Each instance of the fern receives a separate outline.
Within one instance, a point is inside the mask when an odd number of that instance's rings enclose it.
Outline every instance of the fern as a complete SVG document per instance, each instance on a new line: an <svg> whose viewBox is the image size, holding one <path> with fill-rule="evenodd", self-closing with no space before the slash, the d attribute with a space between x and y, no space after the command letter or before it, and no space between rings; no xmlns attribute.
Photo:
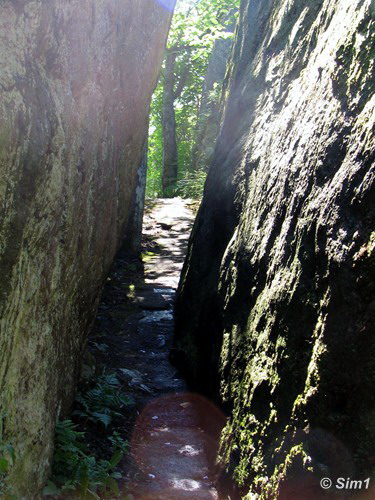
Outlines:
<svg viewBox="0 0 375 500"><path fill-rule="evenodd" d="M118 480L122 477L121 473L114 471L127 448L127 444L116 431L110 438L114 452L109 460L100 459L90 454L84 441L85 433L77 430L78 426L69 419L56 424L55 450L53 460L52 477L44 490L44 495L63 495L66 499L71 495L83 499L99 499L109 493L120 495Z"/></svg>
<svg viewBox="0 0 375 500"><path fill-rule="evenodd" d="M120 410L131 402L129 398L121 391L120 384L115 374L104 374L98 379L95 387L83 393L77 393L76 402L78 407L72 414L96 424L103 424L105 428L108 428L114 418L122 416Z"/></svg>
<svg viewBox="0 0 375 500"><path fill-rule="evenodd" d="M79 426L70 420L65 420L56 424L55 448L53 460L52 477L44 491L44 495L50 495L79 498L86 499L100 499L108 493L120 496L118 480L122 478L120 473L114 470L128 449L128 443L115 430L108 438L111 444L112 456L108 459L99 459L91 453L84 441L85 433L79 430ZM130 399L122 392L120 384L115 374L104 374L96 380L95 386L85 392L79 392L76 397L76 408L73 414L79 418L80 425L89 422L109 428L115 418L122 417L121 410L130 403Z"/></svg>

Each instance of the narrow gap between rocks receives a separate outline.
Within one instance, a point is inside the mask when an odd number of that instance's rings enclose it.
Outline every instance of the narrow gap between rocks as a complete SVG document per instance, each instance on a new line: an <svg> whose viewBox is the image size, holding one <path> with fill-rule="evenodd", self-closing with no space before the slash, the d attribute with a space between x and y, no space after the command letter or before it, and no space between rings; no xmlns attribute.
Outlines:
<svg viewBox="0 0 375 500"><path fill-rule="evenodd" d="M225 419L218 409L202 397L189 392L188 386L179 372L170 362L173 331L173 305L194 216L187 199L174 198L152 200L147 207L143 227L142 256L143 262L136 258L130 258L120 252L113 266L105 288L92 335L89 341L89 350L96 361L96 370L116 375L124 392L130 399L127 415L116 421L116 429L122 438L129 441L129 451L120 465L124 479L122 489L130 498L175 499L185 498L206 499L219 498L212 482L213 467L218 435ZM104 436L91 435L91 439L101 441Z"/></svg>

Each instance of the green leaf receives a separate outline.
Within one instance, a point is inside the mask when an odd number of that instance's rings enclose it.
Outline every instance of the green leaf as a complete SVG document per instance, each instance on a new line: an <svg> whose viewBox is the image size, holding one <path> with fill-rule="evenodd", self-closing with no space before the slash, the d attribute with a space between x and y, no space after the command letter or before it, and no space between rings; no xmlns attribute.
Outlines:
<svg viewBox="0 0 375 500"><path fill-rule="evenodd" d="M89 499L100 500L100 498L94 491L87 489L83 497L85 499Z"/></svg>
<svg viewBox="0 0 375 500"><path fill-rule="evenodd" d="M123 476L120 471L115 471L111 473L111 477L115 479L122 479L123 477Z"/></svg>
<svg viewBox="0 0 375 500"><path fill-rule="evenodd" d="M112 477L107 480L106 485L114 495L119 496L121 495L117 481Z"/></svg>
<svg viewBox="0 0 375 500"><path fill-rule="evenodd" d="M62 489L56 486L56 485L53 481L49 480L47 484L44 488L43 491L43 495L59 495L62 493Z"/></svg>
<svg viewBox="0 0 375 500"><path fill-rule="evenodd" d="M119 449L115 451L109 461L111 465L113 468L116 467L121 460L123 456L123 452Z"/></svg>
<svg viewBox="0 0 375 500"><path fill-rule="evenodd" d="M6 473L8 471L9 465L8 460L7 460L4 458L0 458L0 473Z"/></svg>
<svg viewBox="0 0 375 500"><path fill-rule="evenodd" d="M70 480L65 482L62 488L63 491L71 491L69 490L75 491L77 488L77 486L74 481L70 481Z"/></svg>
<svg viewBox="0 0 375 500"><path fill-rule="evenodd" d="M94 421L96 420L102 422L105 426L106 427L111 424L112 419L110 415L104 413L94 412L92 413L92 417L94 417Z"/></svg>

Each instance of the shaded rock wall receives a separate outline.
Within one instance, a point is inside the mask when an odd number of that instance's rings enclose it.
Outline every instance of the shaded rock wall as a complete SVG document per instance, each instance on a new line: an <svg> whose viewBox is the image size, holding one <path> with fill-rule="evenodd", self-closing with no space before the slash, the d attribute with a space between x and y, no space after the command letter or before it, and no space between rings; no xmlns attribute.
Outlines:
<svg viewBox="0 0 375 500"><path fill-rule="evenodd" d="M5 438L16 446L16 462L10 481L19 495L31 498L43 485L50 463L54 425L58 417L66 413L71 403L81 353L96 310L97 302L105 277L125 230L147 132L149 102L158 74L170 21L172 1L160 2L153 0L12 0L3 0L0 5L0 344L0 412L5 415Z"/></svg>
<svg viewBox="0 0 375 500"><path fill-rule="evenodd" d="M313 3L296 0L243 0L226 93L225 115L182 276L176 308L176 344L185 354L185 368L193 382L218 398L231 416L222 435L220 462L242 494L258 492L269 498L320 498L319 477L368 477L374 466L375 417L374 258L374 104L375 4L369 0L321 0Z"/></svg>
<svg viewBox="0 0 375 500"><path fill-rule="evenodd" d="M143 156L137 172L137 182L133 197L130 214L125 237L122 248L127 256L139 257L141 253L142 233L144 211L147 179L148 157L148 142L147 138L143 150Z"/></svg>

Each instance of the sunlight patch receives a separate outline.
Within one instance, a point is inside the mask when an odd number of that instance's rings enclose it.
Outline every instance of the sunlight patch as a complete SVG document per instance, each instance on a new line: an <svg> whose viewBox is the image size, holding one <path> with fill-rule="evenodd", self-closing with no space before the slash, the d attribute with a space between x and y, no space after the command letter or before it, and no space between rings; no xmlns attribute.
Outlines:
<svg viewBox="0 0 375 500"><path fill-rule="evenodd" d="M197 481L189 479L174 479L172 482L173 488L182 490L187 491L195 491L199 489L200 489L200 483Z"/></svg>
<svg viewBox="0 0 375 500"><path fill-rule="evenodd" d="M182 454L188 456L195 456L199 455L202 451L203 450L198 449L193 446L189 445L185 445L187 446L184 446L178 450L180 454Z"/></svg>

